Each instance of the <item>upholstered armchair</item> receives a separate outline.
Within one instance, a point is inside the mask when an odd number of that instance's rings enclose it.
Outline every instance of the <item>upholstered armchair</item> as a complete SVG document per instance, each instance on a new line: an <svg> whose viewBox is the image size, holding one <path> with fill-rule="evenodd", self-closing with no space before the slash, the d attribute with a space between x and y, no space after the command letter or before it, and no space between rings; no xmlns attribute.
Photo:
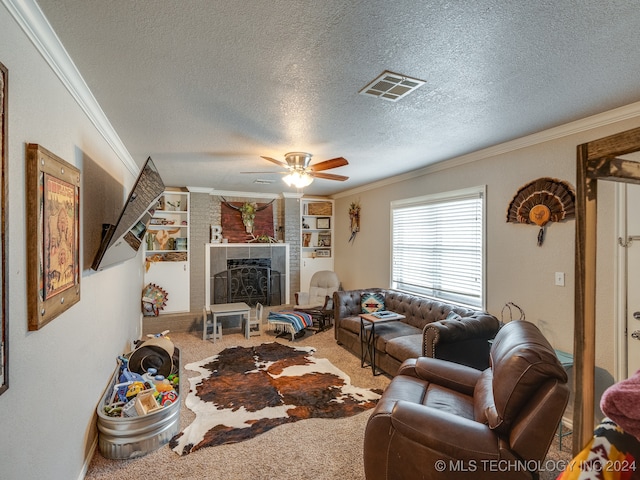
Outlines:
<svg viewBox="0 0 640 480"><path fill-rule="evenodd" d="M303 310L310 310L314 309L323 310L329 310L333 308L332 298L334 292L340 288L340 282L336 273L332 271L318 271L312 275L308 292L298 292L295 294L296 304L296 309Z"/></svg>
<svg viewBox="0 0 640 480"><path fill-rule="evenodd" d="M409 479L528 479L537 478L537 467L542 464L567 404L569 393L566 373L548 342L534 324L520 320L507 323L496 336L491 348L489 369L482 371L444 360L425 357L406 360L383 394L368 421L364 443L364 465L367 480L396 478Z"/></svg>
<svg viewBox="0 0 640 480"><path fill-rule="evenodd" d="M319 329L323 330L331 325L331 319L333 315L333 294L340 289L340 282L336 273L332 271L318 271L311 276L309 292L297 292L295 295L296 304L293 310L303 311L310 314L319 325Z"/></svg>

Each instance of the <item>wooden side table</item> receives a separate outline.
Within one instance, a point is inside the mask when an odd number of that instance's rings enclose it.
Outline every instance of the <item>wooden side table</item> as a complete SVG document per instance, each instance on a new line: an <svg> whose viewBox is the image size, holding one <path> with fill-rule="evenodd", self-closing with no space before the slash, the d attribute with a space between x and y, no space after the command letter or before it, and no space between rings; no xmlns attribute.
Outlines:
<svg viewBox="0 0 640 480"><path fill-rule="evenodd" d="M391 321L396 321L404 319L406 316L392 312L388 312L394 314L380 318L372 314L359 314L361 323L360 330L361 352L361 368L364 368L370 365L372 369L372 374L377 377L375 358L375 325Z"/></svg>

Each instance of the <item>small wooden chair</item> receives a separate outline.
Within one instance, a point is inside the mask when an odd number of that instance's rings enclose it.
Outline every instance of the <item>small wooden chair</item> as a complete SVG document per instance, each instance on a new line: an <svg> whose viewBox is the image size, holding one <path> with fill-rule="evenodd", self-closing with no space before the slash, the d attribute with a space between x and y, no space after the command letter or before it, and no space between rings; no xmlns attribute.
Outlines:
<svg viewBox="0 0 640 480"><path fill-rule="evenodd" d="M263 305L257 302L254 316L250 316L249 321L249 336L253 336L260 335L262 327Z"/></svg>
<svg viewBox="0 0 640 480"><path fill-rule="evenodd" d="M222 339L222 326L221 322L216 322L217 332L213 332L213 319L211 311L205 306L203 309L203 340L212 339L217 340Z"/></svg>

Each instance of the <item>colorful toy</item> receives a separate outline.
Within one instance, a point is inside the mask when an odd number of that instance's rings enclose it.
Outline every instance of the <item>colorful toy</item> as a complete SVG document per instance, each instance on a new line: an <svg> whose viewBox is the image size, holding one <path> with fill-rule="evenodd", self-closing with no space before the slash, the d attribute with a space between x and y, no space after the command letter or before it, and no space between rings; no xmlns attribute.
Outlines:
<svg viewBox="0 0 640 480"><path fill-rule="evenodd" d="M154 385L156 389L159 393L167 392L171 390L173 390L173 386L171 384L169 380L165 379L163 375L160 375L156 376L154 381Z"/></svg>
<svg viewBox="0 0 640 480"><path fill-rule="evenodd" d="M168 406L177 401L178 397L177 393L173 390L167 392L163 392L160 396L160 400L159 402L162 407Z"/></svg>
<svg viewBox="0 0 640 480"><path fill-rule="evenodd" d="M164 338L170 339L167 334L171 331L167 330L163 331L163 332L155 334L147 334L147 337L151 338L166 337Z"/></svg>
<svg viewBox="0 0 640 480"><path fill-rule="evenodd" d="M179 383L179 379L178 375L174 374L172 374L168 376L167 379L174 387L178 385Z"/></svg>
<svg viewBox="0 0 640 480"><path fill-rule="evenodd" d="M131 381L126 381L121 383L114 385L113 390L114 388L114 395L112 403L119 401L125 403L127 400L126 395L128 388L133 382Z"/></svg>
<svg viewBox="0 0 640 480"><path fill-rule="evenodd" d="M137 373L129 371L129 369L125 367L123 368L122 368L119 380L121 383L131 381L143 381L143 379L141 375Z"/></svg>
<svg viewBox="0 0 640 480"><path fill-rule="evenodd" d="M125 395L127 400L129 400L135 397L140 393L145 390L145 383L143 382L134 382L128 386L127 390Z"/></svg>
<svg viewBox="0 0 640 480"><path fill-rule="evenodd" d="M112 417L120 417L122 414L123 407L124 403L120 402L110 404L104 406L104 411L107 416Z"/></svg>

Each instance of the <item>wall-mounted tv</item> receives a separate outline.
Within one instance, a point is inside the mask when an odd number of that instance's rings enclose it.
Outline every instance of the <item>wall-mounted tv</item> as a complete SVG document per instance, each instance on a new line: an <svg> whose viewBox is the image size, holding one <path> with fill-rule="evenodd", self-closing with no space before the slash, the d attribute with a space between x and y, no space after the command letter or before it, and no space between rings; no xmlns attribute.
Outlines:
<svg viewBox="0 0 640 480"><path fill-rule="evenodd" d="M150 156L146 161L132 189L115 225L107 224L103 225L103 234L100 247L91 266L92 270L101 270L106 267L120 263L135 257L141 245L158 200L165 190L165 186Z"/></svg>

